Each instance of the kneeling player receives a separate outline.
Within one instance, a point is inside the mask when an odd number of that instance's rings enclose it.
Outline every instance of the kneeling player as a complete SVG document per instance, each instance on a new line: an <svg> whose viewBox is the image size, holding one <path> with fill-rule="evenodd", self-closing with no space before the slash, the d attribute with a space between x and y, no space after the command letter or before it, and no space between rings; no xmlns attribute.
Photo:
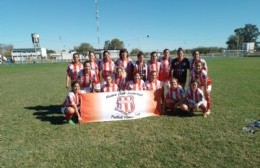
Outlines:
<svg viewBox="0 0 260 168"><path fill-rule="evenodd" d="M186 97L185 92L182 87L182 86L178 84L178 80L175 78L174 78L170 80L170 88L167 92L165 102L165 106L171 110L173 111L178 108L179 108L184 111L188 111L188 108L185 102Z"/></svg>
<svg viewBox="0 0 260 168"><path fill-rule="evenodd" d="M186 94L188 103L188 107L192 112L198 110L199 108L202 109L203 115L203 117L207 117L207 102L204 97L204 94L202 90L198 88L198 82L195 80L191 80L190 82L190 86L187 90Z"/></svg>
<svg viewBox="0 0 260 168"><path fill-rule="evenodd" d="M79 124L82 121L79 110L80 102L80 95L79 97L80 91L80 85L78 81L73 81L71 85L72 91L68 93L68 95L66 99L61 108L61 112L66 115L66 118L68 122L68 124L72 125L76 125L75 124L72 120L72 118L75 114L78 118Z"/></svg>

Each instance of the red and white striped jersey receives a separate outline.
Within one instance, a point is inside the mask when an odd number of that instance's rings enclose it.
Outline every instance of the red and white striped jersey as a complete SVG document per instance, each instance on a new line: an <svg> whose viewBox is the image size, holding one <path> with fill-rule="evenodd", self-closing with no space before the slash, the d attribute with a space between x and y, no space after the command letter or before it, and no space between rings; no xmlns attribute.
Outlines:
<svg viewBox="0 0 260 168"><path fill-rule="evenodd" d="M77 63L70 63L67 68L67 75L70 77L71 81L77 80L78 75L81 70L83 69L83 65L79 62Z"/></svg>
<svg viewBox="0 0 260 168"><path fill-rule="evenodd" d="M118 88L119 91L124 90L125 90L126 82L126 78L123 76L117 76L116 74L114 81L115 84L117 84Z"/></svg>
<svg viewBox="0 0 260 168"><path fill-rule="evenodd" d="M190 87L189 86L186 92L187 99L189 103L198 104L205 104L207 103L205 99L204 94L202 90L198 88L195 92L192 91Z"/></svg>
<svg viewBox="0 0 260 168"><path fill-rule="evenodd" d="M145 82L143 80L139 80L141 81L135 83L135 82L131 80L131 81L128 82L126 88L126 90L132 90L137 91L146 90Z"/></svg>
<svg viewBox="0 0 260 168"><path fill-rule="evenodd" d="M190 67L190 71L193 71L195 69L195 65L196 61L195 59L191 59L189 60L190 64L189 62ZM206 61L204 59L200 59L200 61L202 64L202 69L206 71L208 71L208 69Z"/></svg>
<svg viewBox="0 0 260 168"><path fill-rule="evenodd" d="M153 63L150 62L148 65L148 73L149 75L151 71L156 71L158 75L160 71L160 67L161 63L157 61Z"/></svg>
<svg viewBox="0 0 260 168"><path fill-rule="evenodd" d="M114 92L118 91L118 88L117 84L112 83L109 87L107 84L103 85L101 91L104 92Z"/></svg>
<svg viewBox="0 0 260 168"><path fill-rule="evenodd" d="M165 82L169 81L169 80L171 76L170 72L171 70L171 63L170 58L168 59L162 59L161 62L160 66L159 77L158 79L161 81Z"/></svg>
<svg viewBox="0 0 260 168"><path fill-rule="evenodd" d="M147 80L145 83L147 90L157 90L161 88L162 86L162 82L158 80L153 81Z"/></svg>
<svg viewBox="0 0 260 168"><path fill-rule="evenodd" d="M93 70L97 73L95 74L99 74L99 65L98 60L95 59L93 62L90 62L91 66L91 70Z"/></svg>
<svg viewBox="0 0 260 168"><path fill-rule="evenodd" d="M127 60L118 59L116 62L116 66L118 67L122 67L126 70L124 71L127 71L127 68L130 66L128 65L132 63L132 60L129 58L125 59Z"/></svg>
<svg viewBox="0 0 260 168"><path fill-rule="evenodd" d="M137 73L139 73L142 80L146 81L148 76L148 67L146 63L145 62L141 63L140 64L137 60L134 66L134 74Z"/></svg>
<svg viewBox="0 0 260 168"><path fill-rule="evenodd" d="M186 96L185 92L181 85L177 85L179 86L175 89L171 89L171 88L167 91L166 98L167 99L172 99L177 102L186 97Z"/></svg>
<svg viewBox="0 0 260 168"><path fill-rule="evenodd" d="M75 106L73 105L79 106L80 104L80 95L78 94L73 93L75 92L69 92L68 95L65 100L62 106L63 107L64 107Z"/></svg>
<svg viewBox="0 0 260 168"><path fill-rule="evenodd" d="M100 67L102 71L102 76L103 80L107 75L113 75L114 71L115 65L113 60L109 59L108 61L104 62L102 59L101 64L100 66L102 67Z"/></svg>
<svg viewBox="0 0 260 168"><path fill-rule="evenodd" d="M205 81L207 81L208 75L207 77L207 72L204 70L200 71L202 72L197 73L195 70L195 68L192 72L191 70L190 77L190 81L193 80L197 80L199 83L199 87L200 89L203 85L204 86Z"/></svg>
<svg viewBox="0 0 260 168"><path fill-rule="evenodd" d="M99 77L96 73L96 72L92 70L87 74L86 73L84 69L81 71L80 72L78 78L79 82L80 80L81 85L81 89L83 89L88 92L91 92L93 88L95 83L99 83L100 82Z"/></svg>

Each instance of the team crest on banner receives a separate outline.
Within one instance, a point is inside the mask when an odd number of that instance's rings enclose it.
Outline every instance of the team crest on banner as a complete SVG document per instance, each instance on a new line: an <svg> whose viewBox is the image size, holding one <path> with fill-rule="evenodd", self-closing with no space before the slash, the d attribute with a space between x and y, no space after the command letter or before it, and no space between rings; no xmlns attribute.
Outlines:
<svg viewBox="0 0 260 168"><path fill-rule="evenodd" d="M125 115L128 115L134 111L135 109L134 96L130 95L125 95L127 96L118 96L116 104L115 110L120 112Z"/></svg>

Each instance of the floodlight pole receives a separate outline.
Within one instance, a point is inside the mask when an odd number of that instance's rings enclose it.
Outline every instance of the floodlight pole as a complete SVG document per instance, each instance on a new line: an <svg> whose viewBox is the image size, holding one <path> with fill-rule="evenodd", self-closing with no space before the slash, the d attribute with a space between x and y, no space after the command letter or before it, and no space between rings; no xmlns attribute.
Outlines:
<svg viewBox="0 0 260 168"><path fill-rule="evenodd" d="M148 41L148 58L150 54L150 37L151 36L147 35Z"/></svg>
<svg viewBox="0 0 260 168"><path fill-rule="evenodd" d="M98 49L100 49L100 40L99 25L99 15L98 4L98 0L95 0L96 15L96 19L97 33L98 45Z"/></svg>

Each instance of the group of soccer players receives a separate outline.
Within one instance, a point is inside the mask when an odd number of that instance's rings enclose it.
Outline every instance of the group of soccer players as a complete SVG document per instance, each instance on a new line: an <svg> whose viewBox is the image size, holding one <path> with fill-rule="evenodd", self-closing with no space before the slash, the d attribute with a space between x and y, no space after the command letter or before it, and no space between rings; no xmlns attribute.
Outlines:
<svg viewBox="0 0 260 168"><path fill-rule="evenodd" d="M75 113L78 117L79 121L81 120L78 108L79 102L79 93L112 92L130 90L138 91L147 90L153 90L162 89L162 101L163 107L167 108L173 111L177 108L179 108L184 111L194 111L198 109L202 109L203 115L205 117L210 114L210 101L211 81L208 75L208 68L205 60L201 58L198 50L193 51L193 58L190 60L184 57L184 52L182 48L177 49L177 58L172 59L170 56L170 52L167 48L163 51L163 55L159 60L156 52L152 52L150 55L150 60L145 62L144 52L139 52L137 55L137 61L132 61L128 54L128 50L124 49L120 50L119 59L114 61L114 60L110 58L110 54L107 50L103 52L103 59L101 60L96 59L93 51L89 51L88 58L83 64L81 64L78 52L73 54L73 61L68 65L66 77L66 86L68 89L71 82L71 88L72 90L67 97L63 105L62 111L66 114L67 120L72 122L71 118ZM188 69L190 71L189 86L186 91L184 90L186 82Z"/></svg>

